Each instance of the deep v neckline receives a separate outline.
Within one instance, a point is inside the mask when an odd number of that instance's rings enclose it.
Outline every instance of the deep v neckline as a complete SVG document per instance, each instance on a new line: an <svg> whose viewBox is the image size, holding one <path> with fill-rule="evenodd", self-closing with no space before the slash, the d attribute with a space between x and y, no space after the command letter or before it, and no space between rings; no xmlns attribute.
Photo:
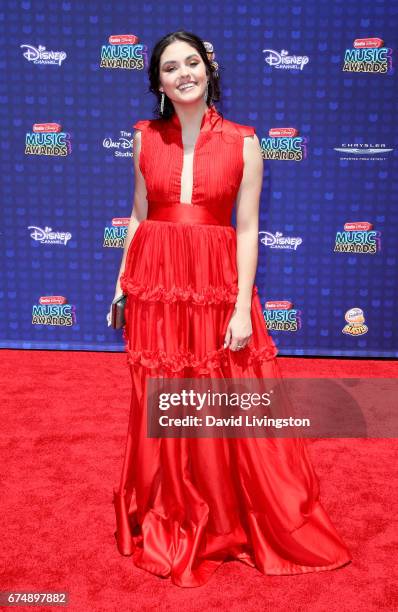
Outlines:
<svg viewBox="0 0 398 612"><path fill-rule="evenodd" d="M182 138L182 127L178 116L175 112L171 118L171 125L178 130L179 137L178 142L180 155L178 161L178 168L177 187L179 195L179 204L185 206L194 206L197 180L197 152L199 148L203 133L211 129L211 120L217 112L214 106L210 106L206 110L202 118L198 136L196 140L192 154L192 159L190 171L192 175L192 181L191 202L184 202L181 200L183 175L185 156L185 150Z"/></svg>
<svg viewBox="0 0 398 612"><path fill-rule="evenodd" d="M182 160L181 169L179 173L179 180L178 184L179 192L179 204L187 206L193 206L194 193L195 189L195 164L196 158L195 154L199 140L201 136L200 130L195 142L193 149L192 154L187 154L185 150L184 144L182 138L182 131L181 136ZM188 166L188 174L192 174L191 202L186 202L182 201L183 178L186 155L189 159Z"/></svg>

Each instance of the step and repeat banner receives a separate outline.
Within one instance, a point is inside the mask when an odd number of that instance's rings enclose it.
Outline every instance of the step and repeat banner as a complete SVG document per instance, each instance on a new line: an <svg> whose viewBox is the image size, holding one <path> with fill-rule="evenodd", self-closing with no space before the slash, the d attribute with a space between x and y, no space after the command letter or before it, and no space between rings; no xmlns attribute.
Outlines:
<svg viewBox="0 0 398 612"><path fill-rule="evenodd" d="M124 351L122 332L107 327L106 315L112 300L132 205L134 189L132 127L137 120L153 118L154 97L148 90L147 68L154 43L165 34L181 29L196 33L205 43L209 56L218 64L223 99L216 106L227 119L255 127L263 151L264 177L260 214L258 270L256 280L266 325L282 355L397 357L398 200L397 157L397 50L398 4L386 1L279 1L167 3L27 1L2 1L0 23L3 48L1 63L2 264L1 309L1 347L31 349Z"/></svg>

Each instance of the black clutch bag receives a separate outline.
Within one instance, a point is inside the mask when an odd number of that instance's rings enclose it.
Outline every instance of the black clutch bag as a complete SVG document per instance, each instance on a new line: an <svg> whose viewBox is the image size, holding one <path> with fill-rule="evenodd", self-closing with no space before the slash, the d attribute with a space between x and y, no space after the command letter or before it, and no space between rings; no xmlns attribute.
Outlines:
<svg viewBox="0 0 398 612"><path fill-rule="evenodd" d="M127 295L123 294L112 301L111 310L111 324L112 328L117 329L122 328L125 324L125 310Z"/></svg>

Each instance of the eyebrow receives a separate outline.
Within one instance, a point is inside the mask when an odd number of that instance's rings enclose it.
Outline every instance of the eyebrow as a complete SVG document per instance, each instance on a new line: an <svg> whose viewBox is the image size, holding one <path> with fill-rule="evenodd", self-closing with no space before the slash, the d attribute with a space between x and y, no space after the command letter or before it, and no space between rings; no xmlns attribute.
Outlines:
<svg viewBox="0 0 398 612"><path fill-rule="evenodd" d="M168 60L162 64L162 67L166 66L167 64L176 63L176 60ZM196 53L194 53L189 55L184 59L187 60L188 60L193 57L199 55Z"/></svg>

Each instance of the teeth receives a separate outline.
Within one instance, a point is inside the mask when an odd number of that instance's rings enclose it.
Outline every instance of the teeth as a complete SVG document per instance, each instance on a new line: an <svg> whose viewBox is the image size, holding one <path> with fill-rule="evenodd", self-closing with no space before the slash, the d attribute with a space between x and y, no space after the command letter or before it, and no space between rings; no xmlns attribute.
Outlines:
<svg viewBox="0 0 398 612"><path fill-rule="evenodd" d="M180 86L179 89L186 89L192 87L193 87L194 84L185 84L187 85Z"/></svg>

